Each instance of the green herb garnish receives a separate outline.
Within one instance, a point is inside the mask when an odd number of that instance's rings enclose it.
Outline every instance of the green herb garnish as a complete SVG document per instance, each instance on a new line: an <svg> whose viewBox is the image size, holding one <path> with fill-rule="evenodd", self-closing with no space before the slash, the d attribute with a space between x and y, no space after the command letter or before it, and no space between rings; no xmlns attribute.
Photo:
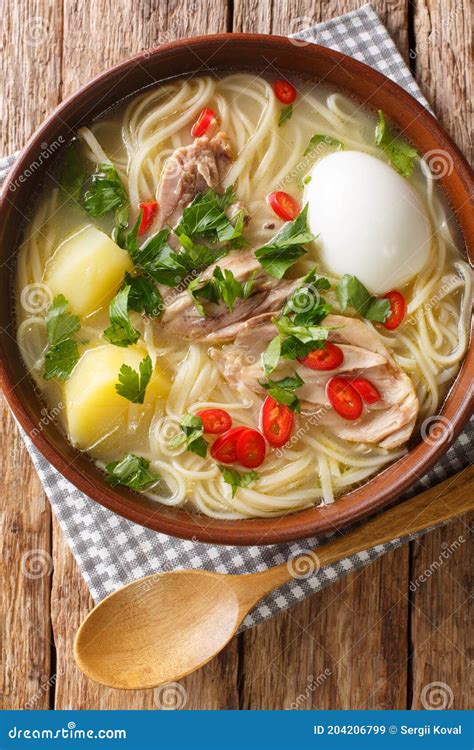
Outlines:
<svg viewBox="0 0 474 750"><path fill-rule="evenodd" d="M229 310L233 310L237 298L242 299L246 299L251 295L255 271L246 282L242 283L235 279L234 275L230 269L224 269L224 273L220 267L216 267L211 277L207 280L203 281L198 278L190 283L187 290L201 315L205 317L205 310L200 300L203 300L217 304L222 300Z"/></svg>
<svg viewBox="0 0 474 750"><path fill-rule="evenodd" d="M303 379L295 372L293 376L288 376L279 380L275 381L269 379L267 383L259 381L261 386L267 390L269 395L276 401L289 407L293 412L300 412L300 402L298 396L293 392L304 384Z"/></svg>
<svg viewBox="0 0 474 750"><path fill-rule="evenodd" d="M234 497L238 488L240 487L245 488L249 486L254 481L259 480L259 475L256 471L240 472L227 466L221 465L217 465L222 474L224 481L232 487L232 497Z"/></svg>
<svg viewBox="0 0 474 750"><path fill-rule="evenodd" d="M311 153L315 148L321 144L326 145L330 147L335 147L339 150L343 150L345 148L343 143L338 139L334 138L331 136L323 134L314 134L311 138L303 154L305 156Z"/></svg>
<svg viewBox="0 0 474 750"><path fill-rule="evenodd" d="M196 196L190 205L185 208L181 219L175 229L175 233L179 236L184 235L192 239L204 239L210 242L232 242L241 236L243 228L243 214L239 212L232 223L227 215L226 211L235 199L234 187L229 187L223 195L211 190Z"/></svg>
<svg viewBox="0 0 474 750"><path fill-rule="evenodd" d="M160 292L152 280L145 276L132 276L126 272L124 286L130 286L130 291L128 297L128 308L151 317L158 317L163 313L164 307L163 301Z"/></svg>
<svg viewBox="0 0 474 750"><path fill-rule="evenodd" d="M68 379L79 358L78 346L72 335L80 329L79 317L69 313L69 301L61 294L55 297L46 314L46 330L48 342L48 347L45 354L45 363L44 378L47 380L55 378L62 380Z"/></svg>
<svg viewBox="0 0 474 750"><path fill-rule="evenodd" d="M153 372L153 368L151 359L148 355L139 363L139 373L127 364L123 364L120 369L118 377L119 381L115 386L117 393L133 403L143 404L147 386L151 378Z"/></svg>
<svg viewBox="0 0 474 750"><path fill-rule="evenodd" d="M278 127L280 127L292 117L293 111L293 106L294 105L290 104L281 109L278 121Z"/></svg>
<svg viewBox="0 0 474 750"><path fill-rule="evenodd" d="M417 151L407 142L395 137L391 132L386 122L384 114L381 110L378 111L379 121L375 130L375 144L383 149L391 164L398 173L407 178L411 176L413 172L415 159L418 157Z"/></svg>
<svg viewBox="0 0 474 750"><path fill-rule="evenodd" d="M122 485L137 491L143 490L160 480L160 476L149 471L150 462L146 459L132 454L127 454L119 461L110 463L105 466L105 470L108 474L107 478L107 482L113 486Z"/></svg>
<svg viewBox="0 0 474 750"><path fill-rule="evenodd" d="M270 243L256 250L255 254L261 265L268 273L276 278L281 279L285 273L306 251L303 245L316 239L308 230L307 225L307 212L308 206L306 205L297 217L291 222L285 223L277 234Z"/></svg>
<svg viewBox="0 0 474 750"><path fill-rule="evenodd" d="M303 278L301 286L296 289L288 299L282 311L284 315L294 314L293 322L297 325L317 325L328 315L331 310L331 305L327 303L320 293L330 289L331 285L327 278L323 277L317 277L315 268Z"/></svg>
<svg viewBox="0 0 474 750"><path fill-rule="evenodd" d="M115 221L119 226L124 227L127 225L129 214L129 201L127 193L115 167L109 160L98 165L96 172L92 175L90 188L85 194L83 203L86 210L95 218L99 217L112 210L115 210Z"/></svg>
<svg viewBox="0 0 474 750"><path fill-rule="evenodd" d="M109 309L110 326L105 330L103 334L106 339L115 346L126 347L137 342L139 338L139 332L134 328L129 319L128 310L128 299L131 288L130 285L125 285L110 302Z"/></svg>
<svg viewBox="0 0 474 750"><path fill-rule="evenodd" d="M181 433L172 438L169 442L170 448L178 448L184 445L188 451L192 452L204 458L207 454L207 449L208 445L206 440L202 437L203 433L203 424L200 417L194 415L186 414L183 418L180 424L181 429Z"/></svg>
<svg viewBox="0 0 474 750"><path fill-rule="evenodd" d="M342 278L336 288L336 294L343 313L350 304L360 316L370 320L383 323L388 317L390 313L390 303L388 299L378 298L370 294L364 285L354 276L346 274Z"/></svg>

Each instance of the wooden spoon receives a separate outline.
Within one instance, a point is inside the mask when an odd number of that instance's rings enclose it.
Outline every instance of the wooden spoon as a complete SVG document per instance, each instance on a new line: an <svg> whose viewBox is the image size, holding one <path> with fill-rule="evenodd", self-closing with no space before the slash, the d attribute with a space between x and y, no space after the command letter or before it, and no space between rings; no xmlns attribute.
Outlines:
<svg viewBox="0 0 474 750"><path fill-rule="evenodd" d="M472 467L413 498L404 502L352 531L289 562L256 574L228 575L198 570L183 570L153 575L134 581L106 598L90 612L77 633L74 651L77 664L88 677L107 686L125 689L142 689L177 680L206 664L228 643L249 611L269 592L295 578L304 570L332 564L347 556L433 526L474 508L474 468Z"/></svg>

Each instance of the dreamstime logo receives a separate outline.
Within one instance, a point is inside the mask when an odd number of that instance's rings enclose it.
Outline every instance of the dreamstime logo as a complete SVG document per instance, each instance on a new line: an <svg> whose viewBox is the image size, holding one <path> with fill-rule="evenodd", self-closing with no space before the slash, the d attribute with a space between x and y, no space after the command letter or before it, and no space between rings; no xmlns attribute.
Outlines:
<svg viewBox="0 0 474 750"><path fill-rule="evenodd" d="M321 301L321 296L318 290L313 285L307 285L299 288L295 291L288 302L288 309L293 313L297 314L309 312L318 306Z"/></svg>
<svg viewBox="0 0 474 750"><path fill-rule="evenodd" d="M442 149L432 149L424 154L424 160L429 170L429 175L432 180L440 180L449 175L453 172L454 166L453 159L449 153Z"/></svg>
<svg viewBox="0 0 474 750"><path fill-rule="evenodd" d="M319 558L315 552L310 550L305 550L302 552L295 552L290 558L287 563L288 570L291 576L296 579L306 579L320 570L320 562Z"/></svg>
<svg viewBox="0 0 474 750"><path fill-rule="evenodd" d="M301 33L315 24L314 19L309 16L298 16L290 19L289 24L289 41L296 46L307 46L312 43L311 40L304 38L295 38L293 35Z"/></svg>
<svg viewBox="0 0 474 750"><path fill-rule="evenodd" d="M187 691L182 685L176 682L172 682L161 686L154 691L154 704L161 710L179 710L183 709L187 702Z"/></svg>
<svg viewBox="0 0 474 750"><path fill-rule="evenodd" d="M171 416L166 416L159 419L154 426L155 437L163 453L169 456L178 456L186 450L185 444L179 445L178 447L174 448L170 446L170 441L182 433L178 418Z"/></svg>
<svg viewBox="0 0 474 750"><path fill-rule="evenodd" d="M49 144L46 142L41 143L40 146L41 150L35 160L19 175L17 179L9 184L9 191L14 192L19 186L27 181L29 177L33 176L40 167L52 156L60 149L61 145L65 143L65 139L61 134L56 140Z"/></svg>
<svg viewBox="0 0 474 750"><path fill-rule="evenodd" d="M64 675L65 671L60 668L60 669L47 680L42 680L40 684L39 688L35 694L26 702L24 708L27 710L33 710L44 693L48 691L52 687L55 685L59 677Z"/></svg>
<svg viewBox="0 0 474 750"><path fill-rule="evenodd" d="M289 710L297 710L307 701L311 694L325 682L333 673L329 668L325 668L325 670L316 677L309 675L307 679L307 685L303 693L300 693L296 698L294 702L289 706Z"/></svg>
<svg viewBox="0 0 474 750"><path fill-rule="evenodd" d="M23 575L27 578L32 580L36 580L44 577L50 575L53 569L53 561L51 556L47 551L40 549L34 549L26 551L22 556L20 568Z"/></svg>
<svg viewBox="0 0 474 750"><path fill-rule="evenodd" d="M36 315L46 311L53 301L53 295L51 289L45 284L38 282L26 285L21 292L20 300L22 308L28 313Z"/></svg>
<svg viewBox="0 0 474 750"><path fill-rule="evenodd" d="M33 438L40 434L46 426L56 419L64 408L64 403L60 400L57 405L50 410L46 408L42 408L41 411L42 416L38 423L38 426L32 429L29 434Z"/></svg>
<svg viewBox="0 0 474 750"><path fill-rule="evenodd" d="M29 19L26 25L25 44L30 47L36 47L45 43L48 39L50 35L50 29L47 20L41 16L36 16Z"/></svg>
<svg viewBox="0 0 474 750"><path fill-rule="evenodd" d="M444 541L441 545L441 551L437 559L432 562L429 567L414 580L411 581L409 586L410 591L414 592L432 576L436 571L440 569L446 560L465 543L466 540L461 534L457 539L450 544Z"/></svg>
<svg viewBox="0 0 474 750"><path fill-rule="evenodd" d="M449 419L441 415L434 415L424 420L421 426L420 432L423 441L430 445L439 445L453 438L453 426Z"/></svg>
<svg viewBox="0 0 474 750"><path fill-rule="evenodd" d="M420 696L423 707L427 710L446 710L451 708L454 700L454 695L450 686L442 682L433 682L424 686Z"/></svg>

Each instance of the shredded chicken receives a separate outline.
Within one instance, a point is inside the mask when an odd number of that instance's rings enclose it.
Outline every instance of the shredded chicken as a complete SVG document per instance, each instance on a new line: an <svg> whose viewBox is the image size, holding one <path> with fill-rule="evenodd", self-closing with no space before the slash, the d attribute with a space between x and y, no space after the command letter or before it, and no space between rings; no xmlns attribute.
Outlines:
<svg viewBox="0 0 474 750"><path fill-rule="evenodd" d="M296 362L283 361L272 375L272 379L278 379L296 370L306 383L295 392L300 398L303 412L316 423L327 427L340 438L359 442L376 443L381 447L389 449L400 446L408 440L413 430L418 412L418 402L411 380L395 363L377 336L364 321L343 316L329 315L324 319L324 325L332 328L328 339L338 343L344 354L344 360L338 368L329 372L312 370ZM257 315L241 326L233 343L221 349L211 349L211 355L230 384L237 388L244 386L261 395L264 391L259 381L262 377L261 355L277 332L271 321L272 315ZM336 374L367 377L380 392L382 399L373 405L365 405L363 414L358 420L350 421L339 416L330 405L326 393L327 381Z"/></svg>
<svg viewBox="0 0 474 750"><path fill-rule="evenodd" d="M234 158L229 138L225 132L219 132L212 137L204 136L195 139L193 143L184 147L177 148L166 162L160 182L157 197L159 208L153 228L155 232L166 223L174 226L182 215L182 211L197 195L217 186L221 182Z"/></svg>

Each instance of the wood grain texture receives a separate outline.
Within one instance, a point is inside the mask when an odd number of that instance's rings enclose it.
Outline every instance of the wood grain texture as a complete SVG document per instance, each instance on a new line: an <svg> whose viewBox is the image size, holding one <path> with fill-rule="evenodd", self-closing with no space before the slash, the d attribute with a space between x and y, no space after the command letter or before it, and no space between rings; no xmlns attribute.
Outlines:
<svg viewBox="0 0 474 750"><path fill-rule="evenodd" d="M466 156L472 159L473 96L472 81L472 2L454 0L418 0L414 5L414 36L415 42L412 46L410 57L414 64L417 81L441 122Z"/></svg>
<svg viewBox="0 0 474 750"><path fill-rule="evenodd" d="M453 691L455 708L466 707L466 606L461 602L469 568L466 543L413 596L409 605L409 554L407 546L337 583L284 614L233 640L219 658L199 673L183 680L186 708L283 708L303 694L304 708L369 707L420 707L423 687L436 680L447 683ZM54 105L94 74L129 55L174 38L222 30L232 23L234 30L289 33L363 5L365 0L274 0L246 0L198 2L148 0L138 3L91 0L87 3L57 0L2 1L3 52L6 62L1 109L3 154L20 147ZM55 571L51 605L58 666L52 662L49 577L31 580L19 575L22 554L32 548L50 551L50 511L10 415L3 411L3 430L2 510L3 568L3 708L22 708L32 698L39 709L55 703L57 708L159 708L163 697L152 691L125 693L105 689L85 680L77 671L71 657L74 630L93 604L77 567L55 523L54 534ZM468 3L451 0L419 0L414 4L401 0L375 0L374 5L406 59L411 62L421 87L448 131L468 155L472 125L469 34L471 13ZM442 542L450 544L463 532L463 524L436 531L416 544L411 567L411 581L438 557ZM334 673L311 690L310 674L315 682L327 667Z"/></svg>

